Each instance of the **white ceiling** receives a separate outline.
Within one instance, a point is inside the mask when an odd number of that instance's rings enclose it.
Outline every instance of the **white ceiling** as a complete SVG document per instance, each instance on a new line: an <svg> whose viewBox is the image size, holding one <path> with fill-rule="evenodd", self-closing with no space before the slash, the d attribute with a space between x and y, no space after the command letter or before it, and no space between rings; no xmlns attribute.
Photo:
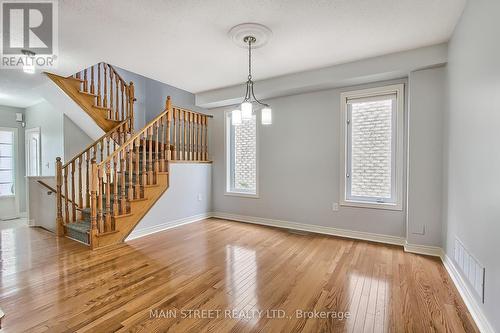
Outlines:
<svg viewBox="0 0 500 333"><path fill-rule="evenodd" d="M254 52L254 78L258 80L287 74L445 42L449 39L467 0L251 0L152 0L148 1L140 0L59 0L59 66L54 72L67 75L101 60L195 93L236 84L245 80L247 68L246 50L235 46L227 36L227 31L234 25L245 22L255 22L267 25L273 32L273 37L266 46ZM29 76L17 70L0 70L0 104L26 106L40 98L32 88L46 81L42 75Z"/></svg>

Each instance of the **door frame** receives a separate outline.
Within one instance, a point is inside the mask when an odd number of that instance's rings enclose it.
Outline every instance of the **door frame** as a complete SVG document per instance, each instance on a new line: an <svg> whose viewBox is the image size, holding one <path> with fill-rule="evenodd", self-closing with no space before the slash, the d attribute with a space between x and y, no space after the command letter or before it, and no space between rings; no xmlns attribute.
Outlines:
<svg viewBox="0 0 500 333"><path fill-rule="evenodd" d="M32 127L34 128L25 129L25 172L26 176L41 176L42 169L41 148L41 128L39 127ZM36 175L28 175L29 167L29 151L30 153L28 135L35 132L38 133L39 138L38 145L38 174Z"/></svg>

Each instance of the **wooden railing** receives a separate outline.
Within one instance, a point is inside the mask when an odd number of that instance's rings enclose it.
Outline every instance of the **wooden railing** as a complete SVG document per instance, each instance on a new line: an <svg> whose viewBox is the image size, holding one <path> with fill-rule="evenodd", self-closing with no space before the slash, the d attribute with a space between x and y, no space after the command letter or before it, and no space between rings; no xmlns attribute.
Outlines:
<svg viewBox="0 0 500 333"><path fill-rule="evenodd" d="M56 160L56 182L57 228L58 235L64 235L64 225L77 222L81 217L82 208L86 207L90 207L90 194L91 162L96 161L100 162L105 160L125 142L126 142L131 135L130 126L130 119L125 119L113 129L101 137L77 155L63 165L59 156Z"/></svg>
<svg viewBox="0 0 500 333"><path fill-rule="evenodd" d="M127 83L111 65L102 62L75 74L74 77L83 81L83 92L96 95L96 106L104 109L108 112L107 116L109 120L122 121L129 119L129 125L131 130L133 130L134 118L134 112L133 108L135 99L134 94L134 87L133 82Z"/></svg>
<svg viewBox="0 0 500 333"><path fill-rule="evenodd" d="M95 159L92 160L91 173L90 213L91 217L91 239L97 235L115 231L120 227L115 225L114 217L130 213L129 201L144 198L144 188L150 185L155 185L159 173L167 171L168 167L167 163L171 160L178 160L198 162L208 161L208 120L211 116L172 106L170 97L167 97L165 110L142 129L133 135L125 142L100 162Z"/></svg>

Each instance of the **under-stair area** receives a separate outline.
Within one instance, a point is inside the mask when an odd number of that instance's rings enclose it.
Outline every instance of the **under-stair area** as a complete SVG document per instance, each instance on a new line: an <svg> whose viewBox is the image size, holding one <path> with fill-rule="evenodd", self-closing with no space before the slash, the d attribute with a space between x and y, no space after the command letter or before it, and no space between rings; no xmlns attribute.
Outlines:
<svg viewBox="0 0 500 333"><path fill-rule="evenodd" d="M110 64L100 63L69 77L63 77L49 73L45 73L107 133L64 164L59 157L56 161L56 198L57 234L85 244L94 249L123 242L138 223L169 187L169 163L175 161L185 161L195 163L208 163L208 119L212 116L173 106L170 97L166 97L165 109L141 130L134 131L134 86L132 82L126 83Z"/></svg>

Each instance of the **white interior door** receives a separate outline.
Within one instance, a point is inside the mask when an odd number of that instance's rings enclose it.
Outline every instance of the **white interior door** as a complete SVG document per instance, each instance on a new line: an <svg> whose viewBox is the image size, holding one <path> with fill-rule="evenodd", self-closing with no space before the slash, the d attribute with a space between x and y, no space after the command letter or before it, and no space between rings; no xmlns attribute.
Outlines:
<svg viewBox="0 0 500 333"><path fill-rule="evenodd" d="M26 163L26 176L40 176L41 170L41 148L40 139L41 137L40 132L40 128L33 128L25 130L25 141Z"/></svg>

